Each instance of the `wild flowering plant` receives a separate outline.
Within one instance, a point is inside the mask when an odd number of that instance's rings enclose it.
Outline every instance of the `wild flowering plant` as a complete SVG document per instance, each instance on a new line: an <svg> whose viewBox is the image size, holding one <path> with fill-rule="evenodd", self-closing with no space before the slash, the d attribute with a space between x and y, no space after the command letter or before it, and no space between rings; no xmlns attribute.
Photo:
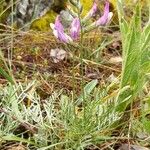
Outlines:
<svg viewBox="0 0 150 150"><path fill-rule="evenodd" d="M86 23L89 19L95 15L98 9L98 6L96 1L94 1L93 5L89 12L88 11L87 15L82 18L81 17L82 10L82 6L79 1L75 2L74 0L70 0L70 3L72 7L76 7L76 10L78 10L78 13L74 12L74 9L69 8L69 11L72 16L73 17L72 22L70 26L70 35L68 35L65 31L63 24L62 26L60 15L57 16L54 24L52 23L50 23L50 27L52 28L54 36L61 42L65 43L69 43L74 41L78 39L80 36L81 30L82 28L82 33L88 32L95 28L100 27L98 26L103 26L109 23L109 22L112 17L113 13L109 11L109 2L107 1L105 2L105 6L103 14L99 19L89 25L88 23L86 26Z"/></svg>

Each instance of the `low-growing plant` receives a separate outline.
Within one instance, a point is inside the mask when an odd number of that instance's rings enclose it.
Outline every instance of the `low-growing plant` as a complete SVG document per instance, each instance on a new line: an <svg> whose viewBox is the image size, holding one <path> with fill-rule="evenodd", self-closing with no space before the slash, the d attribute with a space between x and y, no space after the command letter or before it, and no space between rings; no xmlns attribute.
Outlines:
<svg viewBox="0 0 150 150"><path fill-rule="evenodd" d="M54 34L59 40L67 45L78 47L81 52L81 59L80 57L82 79L81 80L81 85L82 89L80 95L76 96L73 90L66 94L64 89L58 90L54 90L52 94L44 99L40 95L37 90L41 83L36 81L26 83L15 82L14 78L11 77L11 71L9 74L9 67L7 71L0 68L0 73L11 83L0 88L0 146L3 148L5 141L10 141L19 142L25 145L29 149L45 150L50 149L74 149L80 150L93 148L101 149L101 147L113 149L109 146L112 145L118 140L130 140L130 128L128 133L123 133L123 135L118 131L122 125L125 129L130 120L124 119L124 117L130 110L129 119L132 115L133 122L137 122L140 126L140 129L142 125L148 134L149 130L150 122L148 119L150 103L149 92L143 92L145 88L149 88L150 60L150 20L142 28L141 19L141 10L139 2L137 3L132 20L126 20L125 18L122 1L118 1L118 12L122 42L122 55L123 59L120 83L114 81L112 83L99 86L97 80L93 80L86 84L83 79L83 49L84 51L83 40L84 32L90 31L96 27L106 24L109 19L109 3L106 2L104 14L95 22L91 24L86 24L86 21L94 14L96 7L96 3L94 3L93 7L87 15L82 19L80 15L82 8L79 1L69 0L74 9L70 10L74 16L70 31L70 35L65 30L58 15L56 19L55 24L51 24ZM139 120L134 119L134 115L132 111L133 104L137 102L141 104L139 108L141 115ZM7 67L4 57L2 57L3 63ZM73 12L73 10L77 10L77 12ZM103 144L107 142L107 146ZM77 39L81 39L78 42ZM10 84L14 82L16 84Z"/></svg>
<svg viewBox="0 0 150 150"><path fill-rule="evenodd" d="M71 96L64 95L62 90L59 92L54 92L48 99L42 100L36 92L36 88L37 84L36 82L29 83L28 85L19 84L16 86L10 84L1 90L1 101L0 110L1 114L0 135L1 142L5 141L16 141L25 143L29 145L29 148L35 148L40 150L47 149L83 149L92 146L96 147L96 144L105 141L105 139L110 140L116 140L110 137L113 128L111 128L112 124L117 121L120 117L114 113L116 103L113 102L114 96L107 98L108 90L104 88L100 89L95 87L97 84L97 80L93 80L84 87L84 95L86 99L84 102L84 107L80 107L83 98L83 94L77 99L72 99Z"/></svg>

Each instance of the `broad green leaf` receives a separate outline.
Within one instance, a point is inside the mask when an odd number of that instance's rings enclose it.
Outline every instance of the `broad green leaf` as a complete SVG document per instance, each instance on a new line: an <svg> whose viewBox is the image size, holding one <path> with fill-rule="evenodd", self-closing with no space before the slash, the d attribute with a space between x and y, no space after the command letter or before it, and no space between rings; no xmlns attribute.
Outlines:
<svg viewBox="0 0 150 150"><path fill-rule="evenodd" d="M98 82L98 80L93 80L90 82L86 85L85 84L84 91L80 96L76 103L78 104L76 105L82 104L80 103L84 101L83 100L87 98L94 89L96 86Z"/></svg>

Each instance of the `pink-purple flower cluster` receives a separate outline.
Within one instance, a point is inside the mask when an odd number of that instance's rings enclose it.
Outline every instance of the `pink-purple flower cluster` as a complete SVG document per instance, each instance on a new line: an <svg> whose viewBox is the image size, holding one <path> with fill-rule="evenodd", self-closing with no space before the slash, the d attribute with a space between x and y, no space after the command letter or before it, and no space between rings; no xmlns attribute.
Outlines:
<svg viewBox="0 0 150 150"><path fill-rule="evenodd" d="M68 35L64 32L64 28L60 21L60 17L59 15L56 17L55 24L53 24L51 23L50 25L53 31L53 33L61 42L68 43L74 41L72 40L77 40L77 39L79 36L81 27L79 18L75 17L77 18L74 18L71 24L70 32L70 36Z"/></svg>
<svg viewBox="0 0 150 150"><path fill-rule="evenodd" d="M53 31L53 33L57 39L58 39L62 42L67 43L74 41L72 40L77 40L79 38L81 29L81 22L79 18L77 17L74 18L71 24L70 29L70 37L69 35L65 33L64 28L60 20L60 16L58 15L56 18L55 23L53 24L51 23L50 25ZM112 13L110 12L109 11L109 2L107 1L105 5L104 11L102 16L96 21L91 25L94 25L95 27L105 25L109 22L111 17L112 17ZM97 4L98 3L94 2L93 6L89 12L88 13L83 20L92 17L96 12L98 8Z"/></svg>

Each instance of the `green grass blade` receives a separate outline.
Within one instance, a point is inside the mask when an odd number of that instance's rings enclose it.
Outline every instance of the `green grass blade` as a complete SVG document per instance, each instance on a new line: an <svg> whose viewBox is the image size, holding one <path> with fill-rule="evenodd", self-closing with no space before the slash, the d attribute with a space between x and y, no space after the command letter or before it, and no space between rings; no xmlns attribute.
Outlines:
<svg viewBox="0 0 150 150"><path fill-rule="evenodd" d="M0 69L0 74L11 83L14 84L13 78L4 70L1 68Z"/></svg>

